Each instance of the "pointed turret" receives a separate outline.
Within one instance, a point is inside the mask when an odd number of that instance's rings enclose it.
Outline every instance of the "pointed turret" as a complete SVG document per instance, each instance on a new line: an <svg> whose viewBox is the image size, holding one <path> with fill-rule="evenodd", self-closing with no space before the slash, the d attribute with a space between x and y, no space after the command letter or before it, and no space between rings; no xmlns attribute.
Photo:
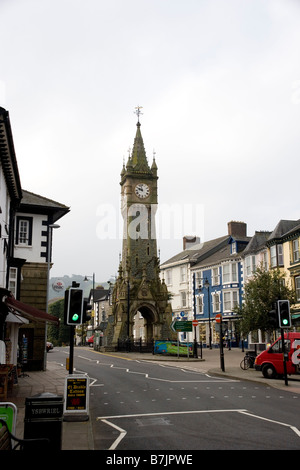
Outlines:
<svg viewBox="0 0 300 470"><path fill-rule="evenodd" d="M153 176L157 176L157 166L154 155L153 157L153 161L152 164L151 169Z"/></svg>
<svg viewBox="0 0 300 470"><path fill-rule="evenodd" d="M137 124L137 129L133 147L131 161L132 159L133 170L134 172L143 173L151 173L150 167L149 167L144 146L143 140L140 129L141 125L139 121Z"/></svg>

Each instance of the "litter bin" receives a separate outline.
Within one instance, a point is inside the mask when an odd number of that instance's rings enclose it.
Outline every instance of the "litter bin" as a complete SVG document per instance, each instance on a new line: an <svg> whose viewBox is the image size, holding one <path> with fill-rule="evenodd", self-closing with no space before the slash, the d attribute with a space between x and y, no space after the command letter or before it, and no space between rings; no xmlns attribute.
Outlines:
<svg viewBox="0 0 300 470"><path fill-rule="evenodd" d="M54 450L61 450L62 440L63 403L63 396L61 396L46 392L30 397L26 398L25 403L24 434L24 439L44 438L48 438L50 442L50 446L49 449Z"/></svg>

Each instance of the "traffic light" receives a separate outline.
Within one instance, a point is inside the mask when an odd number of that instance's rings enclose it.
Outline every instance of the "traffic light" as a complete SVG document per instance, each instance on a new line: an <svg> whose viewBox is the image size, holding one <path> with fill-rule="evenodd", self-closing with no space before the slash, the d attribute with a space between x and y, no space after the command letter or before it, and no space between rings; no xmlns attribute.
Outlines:
<svg viewBox="0 0 300 470"><path fill-rule="evenodd" d="M74 326L82 324L83 308L83 293L82 289L75 288L71 288L65 292L65 307L64 311L65 315L65 324L68 325Z"/></svg>
<svg viewBox="0 0 300 470"><path fill-rule="evenodd" d="M291 327L290 304L289 306L289 300L279 300L278 302L277 300L278 315L279 327L282 328L287 328Z"/></svg>
<svg viewBox="0 0 300 470"><path fill-rule="evenodd" d="M92 308L92 305L87 302L89 301L84 300L83 303L83 314L82 323L85 323L92 319L91 318L90 312Z"/></svg>
<svg viewBox="0 0 300 470"><path fill-rule="evenodd" d="M268 312L269 322L269 326L273 329L277 329L279 325L278 318L277 305L275 304L273 309L272 310Z"/></svg>

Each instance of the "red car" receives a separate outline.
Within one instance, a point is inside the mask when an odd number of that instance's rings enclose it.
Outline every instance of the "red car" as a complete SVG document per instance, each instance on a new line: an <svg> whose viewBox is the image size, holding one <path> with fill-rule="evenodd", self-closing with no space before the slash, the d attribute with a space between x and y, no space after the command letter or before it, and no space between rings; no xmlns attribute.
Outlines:
<svg viewBox="0 0 300 470"><path fill-rule="evenodd" d="M91 346L93 345L94 339L94 335L93 335L87 339L87 343Z"/></svg>

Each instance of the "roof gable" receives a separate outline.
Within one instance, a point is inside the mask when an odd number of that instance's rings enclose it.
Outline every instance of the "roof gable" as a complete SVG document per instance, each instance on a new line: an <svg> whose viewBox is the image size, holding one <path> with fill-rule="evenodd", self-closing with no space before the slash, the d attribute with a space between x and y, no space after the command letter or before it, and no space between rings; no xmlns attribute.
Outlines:
<svg viewBox="0 0 300 470"><path fill-rule="evenodd" d="M23 197L18 211L24 213L26 212L40 214L52 214L53 221L56 221L66 214L70 209L65 205L55 201L47 198L25 190L23 190Z"/></svg>

